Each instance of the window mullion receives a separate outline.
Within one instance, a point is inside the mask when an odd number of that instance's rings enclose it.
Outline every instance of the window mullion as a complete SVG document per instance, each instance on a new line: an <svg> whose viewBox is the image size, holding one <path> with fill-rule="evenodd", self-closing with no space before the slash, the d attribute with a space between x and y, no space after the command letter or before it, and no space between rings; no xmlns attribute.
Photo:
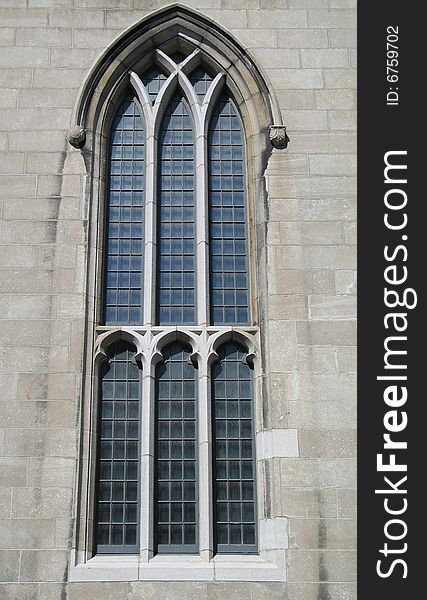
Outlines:
<svg viewBox="0 0 427 600"><path fill-rule="evenodd" d="M208 240L207 196L207 155L206 138L204 134L204 126L202 122L196 129L196 204L197 268L197 319L199 325L208 325L209 292L209 263Z"/></svg>
<svg viewBox="0 0 427 600"><path fill-rule="evenodd" d="M141 508L140 521L141 525L140 530L140 557L145 563L153 557L153 525L154 465L154 392L155 386L154 369L147 361L144 365L142 383L142 403L141 408L142 420L141 443L141 465L140 488Z"/></svg>
<svg viewBox="0 0 427 600"><path fill-rule="evenodd" d="M156 188L156 137L150 125L151 130L147 131L146 183L146 193L145 216L146 223L145 230L145 269L144 278L145 282L144 297L144 325L148 326L155 323L155 306L156 284L156 216L157 204L155 200Z"/></svg>
<svg viewBox="0 0 427 600"><path fill-rule="evenodd" d="M212 499L212 459L211 452L212 444L211 421L211 381L205 358L199 364L198 387L198 408L199 422L198 426L199 444L199 459L198 463L199 475L199 504L200 508L199 529L199 552L201 557L208 562L213 556L213 531L212 508L213 504Z"/></svg>

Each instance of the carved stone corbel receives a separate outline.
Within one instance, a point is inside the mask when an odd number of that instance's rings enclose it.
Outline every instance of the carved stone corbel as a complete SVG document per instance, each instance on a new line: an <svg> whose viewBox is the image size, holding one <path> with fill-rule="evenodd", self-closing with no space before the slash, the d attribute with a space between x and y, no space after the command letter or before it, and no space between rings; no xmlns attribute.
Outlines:
<svg viewBox="0 0 427 600"><path fill-rule="evenodd" d="M286 127L283 125L271 125L269 128L269 134L270 140L274 148L281 149L285 149L287 146L290 140L286 132Z"/></svg>

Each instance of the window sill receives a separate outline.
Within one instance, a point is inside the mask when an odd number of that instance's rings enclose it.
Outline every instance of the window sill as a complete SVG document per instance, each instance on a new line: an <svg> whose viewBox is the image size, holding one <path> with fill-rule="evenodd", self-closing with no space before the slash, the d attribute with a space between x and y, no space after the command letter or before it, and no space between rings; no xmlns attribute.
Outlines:
<svg viewBox="0 0 427 600"><path fill-rule="evenodd" d="M176 556L158 555L147 562L142 562L138 556L131 556L97 555L85 563L71 566L69 573L69 581L75 582L100 581L136 581L140 580L153 581L285 581L285 569L254 555L240 556L226 555L216 556L208 562L197 556Z"/></svg>

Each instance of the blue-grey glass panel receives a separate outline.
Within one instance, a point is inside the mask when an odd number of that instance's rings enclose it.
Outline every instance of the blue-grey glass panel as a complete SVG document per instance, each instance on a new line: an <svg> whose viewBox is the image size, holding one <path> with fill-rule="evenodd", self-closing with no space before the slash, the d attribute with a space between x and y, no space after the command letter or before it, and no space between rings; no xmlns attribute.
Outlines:
<svg viewBox="0 0 427 600"><path fill-rule="evenodd" d="M252 375L250 367L244 362L245 352L234 343L226 343L218 350L219 360L212 368L213 437L214 443L213 457L214 465L214 507L215 519L214 526L217 553L238 552L256 552L256 544L255 468Z"/></svg>
<svg viewBox="0 0 427 600"><path fill-rule="evenodd" d="M103 366L100 385L98 448L97 499L96 522L96 545L98 553L124 552L136 552L138 548L139 522L139 495L140 393L140 370L131 360L135 353L129 344L122 342L114 345L109 352L109 363Z"/></svg>
<svg viewBox="0 0 427 600"><path fill-rule="evenodd" d="M156 378L156 426L155 515L155 533L157 552L161 553L182 552L197 552L197 504L196 447L197 439L196 424L196 388L195 369L189 360L190 352L180 343L172 343L163 351L164 361L157 367Z"/></svg>
<svg viewBox="0 0 427 600"><path fill-rule="evenodd" d="M142 323L143 266L144 220L145 134L142 121L134 98L128 96L122 104L114 120L111 133L109 189L108 197L106 243L104 299L104 322L108 325L137 325Z"/></svg>
<svg viewBox="0 0 427 600"><path fill-rule="evenodd" d="M158 218L158 274L157 297L158 321L161 325L178 324L193 324L195 320L195 226L194 179L194 138L192 122L187 106L180 96L174 96L166 112L161 126L159 149Z"/></svg>
<svg viewBox="0 0 427 600"><path fill-rule="evenodd" d="M250 319L249 308L247 219L245 183L244 150L244 142L241 122L233 103L228 97L221 97L215 109L210 123L209 134L209 217L211 323L215 325L248 324Z"/></svg>
<svg viewBox="0 0 427 600"><path fill-rule="evenodd" d="M161 88L164 82L168 78L158 68L154 67L148 71L143 75L142 80L147 90L149 96L153 104L154 103Z"/></svg>
<svg viewBox="0 0 427 600"><path fill-rule="evenodd" d="M191 74L189 78L193 86L198 97L200 102L202 102L211 83L213 79L211 75L201 66L195 69Z"/></svg>

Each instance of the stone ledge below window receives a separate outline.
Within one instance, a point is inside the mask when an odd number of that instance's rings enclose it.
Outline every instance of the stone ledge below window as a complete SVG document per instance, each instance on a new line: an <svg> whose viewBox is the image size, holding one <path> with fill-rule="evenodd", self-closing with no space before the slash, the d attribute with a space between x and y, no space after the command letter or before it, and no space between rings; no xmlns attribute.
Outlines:
<svg viewBox="0 0 427 600"><path fill-rule="evenodd" d="M69 581L74 582L103 581L224 581L262 581L281 582L286 580L285 569L263 559L257 555L248 556L218 555L208 562L197 556L177 556L157 555L148 562L142 562L138 556L97 555L83 564L71 565L69 573Z"/></svg>

